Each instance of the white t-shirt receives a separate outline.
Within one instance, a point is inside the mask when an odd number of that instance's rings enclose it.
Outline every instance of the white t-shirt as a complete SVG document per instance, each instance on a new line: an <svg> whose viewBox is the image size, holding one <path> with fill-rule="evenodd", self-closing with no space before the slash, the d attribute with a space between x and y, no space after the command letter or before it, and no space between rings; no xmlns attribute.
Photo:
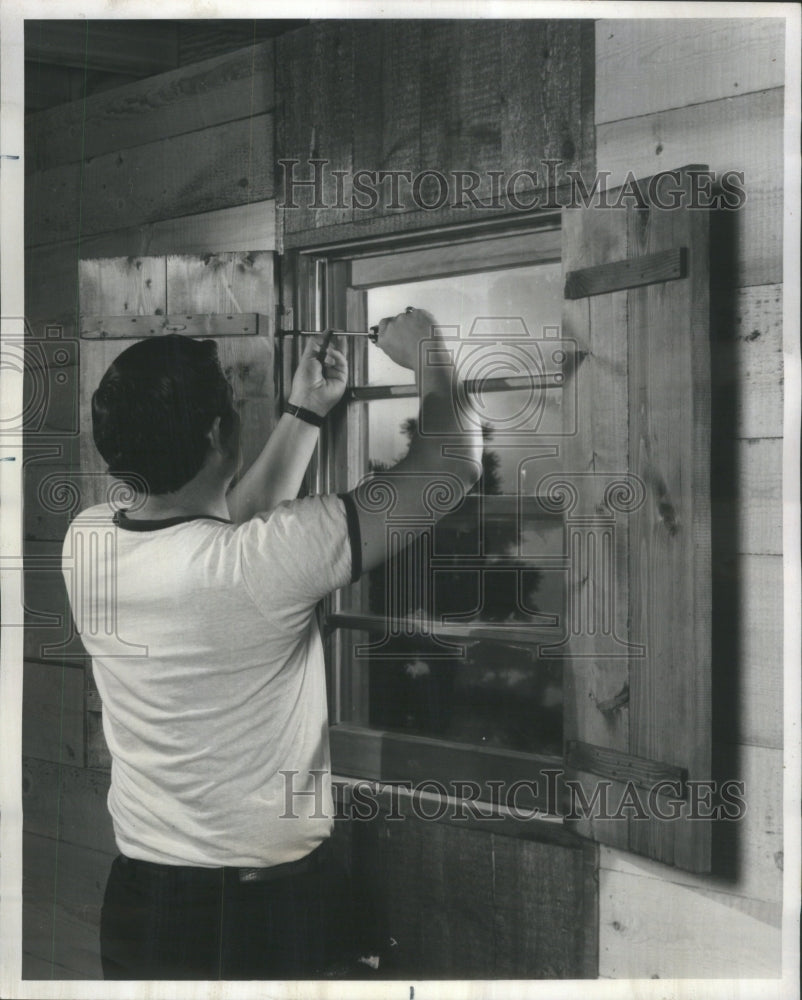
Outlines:
<svg viewBox="0 0 802 1000"><path fill-rule="evenodd" d="M304 857L330 835L332 816L326 692L322 645L315 617L315 603L359 574L358 522L350 500L327 494L294 501L239 525L209 517L138 521L101 504L81 512L70 525L63 547L63 571L76 627L90 656L102 701L104 731L113 761L108 803L119 850L126 856L160 863L203 866L270 866Z"/></svg>

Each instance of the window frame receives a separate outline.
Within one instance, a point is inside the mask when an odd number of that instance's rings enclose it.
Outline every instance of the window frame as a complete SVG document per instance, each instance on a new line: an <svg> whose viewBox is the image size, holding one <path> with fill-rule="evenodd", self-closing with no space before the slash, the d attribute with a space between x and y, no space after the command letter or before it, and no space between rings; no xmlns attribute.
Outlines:
<svg viewBox="0 0 802 1000"><path fill-rule="evenodd" d="M321 330L327 327L359 331L367 328L367 291L372 287L536 264L562 261L562 226L560 212L543 212L523 218L445 227L436 230L293 250L284 261L282 288L285 302L293 302L292 308L283 310L281 346L281 392L284 399L303 340L292 330ZM482 746L361 726L342 718L366 716L366 682L344 656L342 636L343 594L339 591L325 599L321 621L327 653L332 772L339 777L386 783L436 781L450 788L461 782L478 782L485 793L489 781L526 785L525 808L557 818L561 798L561 776L565 769L565 754L532 753ZM306 488L313 493L341 492L353 486L354 467L367 426L353 402L418 395L413 386L403 388L377 387L365 392L350 392L323 427L320 444L310 465ZM353 383L366 382L365 344L351 337L345 344ZM492 793L479 798L491 804L491 811L500 811ZM437 252L448 249L447 259Z"/></svg>

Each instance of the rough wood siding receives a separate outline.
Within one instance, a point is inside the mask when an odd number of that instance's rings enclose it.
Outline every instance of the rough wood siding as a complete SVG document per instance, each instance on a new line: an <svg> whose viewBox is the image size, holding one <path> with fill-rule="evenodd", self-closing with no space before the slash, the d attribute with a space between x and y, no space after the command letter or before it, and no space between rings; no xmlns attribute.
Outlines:
<svg viewBox="0 0 802 1000"><path fill-rule="evenodd" d="M688 162L707 163L713 171L743 170L747 199L744 209L713 219L714 292L712 305L714 630L713 635L714 777L745 781L748 810L743 822L718 824L713 830L713 876L695 876L604 847L601 854L600 913L600 975L626 978L779 975L782 862L782 561L780 551L782 396L782 188L783 28L781 20L745 20L601 21L596 24L597 66L596 122L598 170L612 170L611 184L622 180L629 169L641 177Z"/></svg>
<svg viewBox="0 0 802 1000"><path fill-rule="evenodd" d="M531 20L505 21L488 19L483 21L369 22L321 22L277 39L277 158L298 160L294 176L306 180L314 175L309 159L323 160L323 202L332 207L313 208L310 188L295 188L279 213L285 247L309 246L337 239L429 228L437 224L461 222L515 211L502 197L500 209L484 210L457 196L452 171L476 171L485 178L476 197L490 201L489 170L503 171L506 179L519 170L538 171L542 187L546 172L540 161L552 158L562 161L561 169L591 170L594 151L592 113L592 22ZM398 202L391 197L389 180L381 186L379 204L369 208L365 197L352 198L355 171L408 170L409 180L400 182ZM443 207L427 210L415 205L410 195L411 180L425 170L439 170L451 184ZM421 199L431 206L437 203L440 183L430 178L421 185ZM287 173L279 166L276 184L277 204L284 205ZM521 175L516 190L521 197L535 188L532 179ZM343 171L339 198L334 171Z"/></svg>
<svg viewBox="0 0 802 1000"><path fill-rule="evenodd" d="M55 658L44 649L70 633L69 609L59 567L61 542L78 497L54 487L55 479L78 470L81 447L92 443L78 434L80 367L77 334L80 259L122 257L115 280L125 294L118 303L120 313L151 313L167 292L166 255L275 250L275 215L273 203L273 45L272 41L34 115L27 120L26 313L31 333L26 374L29 398L47 400L27 426L24 474L26 577L26 618L23 723L24 778L23 975L27 978L96 978L100 976L97 930L102 892L115 848L105 800L108 787L107 759L92 685L86 683L80 645L74 642L66 651L80 658ZM246 425L263 428L271 418L272 375L261 361L248 372L265 369L265 385L241 385L247 400ZM241 311L272 309L272 299L255 302L232 276L231 286ZM109 294L110 271L97 266L95 299ZM186 269L173 279L173 292L179 305L187 282ZM145 275L136 260L160 257L161 269ZM271 253L253 257L273 270ZM237 366L223 350L225 364Z"/></svg>
<svg viewBox="0 0 802 1000"><path fill-rule="evenodd" d="M564 979L595 978L597 968L596 909L597 902L596 849L592 844L575 840L570 844L536 840L526 825L516 821L488 822L453 818L450 808L442 821L432 822L419 818L432 804L415 812L404 798L393 807L394 819L382 812L374 819L339 823L341 836L346 838L360 946L380 960L378 975L383 978L436 979Z"/></svg>

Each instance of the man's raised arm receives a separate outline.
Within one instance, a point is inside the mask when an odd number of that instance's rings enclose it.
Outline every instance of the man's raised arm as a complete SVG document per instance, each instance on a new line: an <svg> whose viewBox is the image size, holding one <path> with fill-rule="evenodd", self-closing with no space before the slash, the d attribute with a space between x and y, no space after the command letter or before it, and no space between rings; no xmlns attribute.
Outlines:
<svg viewBox="0 0 802 1000"><path fill-rule="evenodd" d="M240 524L259 512L270 511L283 501L296 499L319 436L319 425L344 393L348 371L346 358L332 343L328 346L324 361L320 359L323 337L308 338L294 377L288 404L302 416L284 413L259 456L227 495L226 500L232 520Z"/></svg>
<svg viewBox="0 0 802 1000"><path fill-rule="evenodd" d="M454 366L444 358L445 346L439 352L437 342L441 340L435 320L429 312L409 307L404 313L380 321L377 344L395 362L414 371L421 396L418 432L413 438L407 455L392 469L367 476L352 492L360 527L363 571L369 570L385 561L388 555L388 519L404 523L405 530L421 532L430 523L456 507L481 475L482 436L478 426L467 429L459 419Z"/></svg>

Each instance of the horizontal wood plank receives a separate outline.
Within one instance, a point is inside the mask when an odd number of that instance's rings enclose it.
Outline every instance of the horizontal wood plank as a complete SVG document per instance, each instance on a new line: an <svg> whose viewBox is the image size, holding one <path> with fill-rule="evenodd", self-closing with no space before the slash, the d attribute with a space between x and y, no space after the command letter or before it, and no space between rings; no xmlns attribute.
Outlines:
<svg viewBox="0 0 802 1000"><path fill-rule="evenodd" d="M671 782L681 786L688 774L685 769L660 762L636 757L619 750L596 746L575 740L568 740L566 747L566 765L572 770L587 772L618 782L629 782L644 788L649 788L660 782Z"/></svg>
<svg viewBox="0 0 802 1000"><path fill-rule="evenodd" d="M61 539L57 538L45 540L25 540L24 596L25 618L24 652L26 660L58 664L69 654L68 659L76 659L79 663L83 661L85 653L77 637L73 637L73 624L61 566ZM47 491L51 503L60 509L57 522L63 526L67 518L73 516L81 507L80 488L71 488L72 476L67 473L53 481ZM74 640L67 646L62 646L72 635Z"/></svg>
<svg viewBox="0 0 802 1000"><path fill-rule="evenodd" d="M426 779L440 782L448 789L455 788L454 782L474 781L483 786L485 781L503 782L503 788L508 789L518 780L533 780L537 786L528 790L514 805L523 810L555 808L555 802L551 800L546 778L541 769L561 768L561 758L534 755L406 735L341 724L330 728L333 772L341 775L389 782ZM482 802L499 798L498 787L494 793L491 785L483 789Z"/></svg>
<svg viewBox="0 0 802 1000"><path fill-rule="evenodd" d="M140 80L72 103L43 111L26 119L26 173L46 169L99 156L225 123L235 119L261 115L274 107L273 42L268 41Z"/></svg>
<svg viewBox="0 0 802 1000"><path fill-rule="evenodd" d="M175 23L162 24L146 20L110 20L77 18L70 20L33 20L26 23L25 40L25 55L28 60L80 68L84 70L106 70L119 73L128 71L140 76L157 74L176 67L178 60L178 35Z"/></svg>
<svg viewBox="0 0 802 1000"><path fill-rule="evenodd" d="M111 819L106 804L110 778L108 772L63 764L63 765L25 757L23 761L22 791L23 795L23 831L108 854L117 854Z"/></svg>
<svg viewBox="0 0 802 1000"><path fill-rule="evenodd" d="M686 275L686 253L683 247L659 252L571 271L566 274L564 295L567 300L605 294L629 288L678 279Z"/></svg>
<svg viewBox="0 0 802 1000"><path fill-rule="evenodd" d="M52 978L102 978L99 949L99 924L103 892L113 858L113 854L64 843L45 837L28 833L23 838L23 949L38 963L52 963ZM23 975L31 975L35 965L23 958Z"/></svg>
<svg viewBox="0 0 802 1000"><path fill-rule="evenodd" d="M84 675L82 669L53 663L48 665L32 662L25 662L23 678L23 718L22 751L25 756L82 766L84 761Z"/></svg>
<svg viewBox="0 0 802 1000"><path fill-rule="evenodd" d="M703 892L668 882L602 869L600 873L600 975L623 979L643 979L774 978L781 974L780 908L776 905L710 891Z"/></svg>
<svg viewBox="0 0 802 1000"><path fill-rule="evenodd" d="M41 245L174 217L211 211L230 206L268 199L273 196L273 116L269 113L97 157L86 164L69 164L34 173L26 186L26 245Z"/></svg>
<svg viewBox="0 0 802 1000"><path fill-rule="evenodd" d="M726 438L780 438L783 433L783 286L778 284L743 288L714 298L711 319L712 329L711 373L713 385L712 415L714 439L718 448Z"/></svg>
<svg viewBox="0 0 802 1000"><path fill-rule="evenodd" d="M261 313L273 323L275 294L274 254L267 252L243 252L194 255L167 256L167 311L172 314L182 313L237 314ZM263 323L259 332L269 335L271 326Z"/></svg>
<svg viewBox="0 0 802 1000"><path fill-rule="evenodd" d="M44 336L46 324L60 323L69 326L68 334L73 334L78 310L78 281L79 261L94 258L165 256L169 254L190 254L272 250L276 249L275 210L273 199L260 202L233 206L174 219L136 225L83 239L27 249L25 254L26 312L35 336Z"/></svg>
<svg viewBox="0 0 802 1000"><path fill-rule="evenodd" d="M268 317L260 317L254 313L216 314L202 313L190 315L182 314L161 315L81 315L80 337L84 340L124 340L139 339L171 333L178 333L190 337L256 336L266 327L271 326Z"/></svg>
<svg viewBox="0 0 802 1000"><path fill-rule="evenodd" d="M164 257L127 256L100 260L81 260L78 265L80 314L110 313L131 319L141 316L151 317L156 313L163 314L166 310L166 269ZM85 328L82 320L81 334Z"/></svg>
<svg viewBox="0 0 802 1000"><path fill-rule="evenodd" d="M746 200L739 209L715 213L711 231L713 276L730 288L782 282L782 186L784 90L779 88L738 98L715 101L604 125L597 127L597 170L611 172L608 188L623 182L630 171L637 177L645 177L688 163L705 163L719 178L726 170L742 171Z"/></svg>
<svg viewBox="0 0 802 1000"><path fill-rule="evenodd" d="M713 834L714 855L711 875L697 875L641 857L609 848L602 848L600 862L603 868L691 887L700 892L713 891L776 904L781 903L783 886L783 774L781 749L720 744L714 746L714 775L718 781L743 780L746 810L742 820L715 823Z"/></svg>
<svg viewBox="0 0 802 1000"><path fill-rule="evenodd" d="M723 440L715 443L712 460L712 519L713 533L720 550L743 554L778 555L782 554L782 524L783 502L782 495L783 443L781 438L751 439L732 441Z"/></svg>
<svg viewBox="0 0 802 1000"><path fill-rule="evenodd" d="M600 20L596 22L596 87L595 122L599 124L704 102L782 86L784 82L784 19L775 17L727 18L679 18Z"/></svg>
<svg viewBox="0 0 802 1000"><path fill-rule="evenodd" d="M713 679L714 701L713 723L716 739L726 743L738 743L777 748L783 746L783 621L782 610L783 576L782 556L718 554L714 538L715 571L713 582Z"/></svg>
<svg viewBox="0 0 802 1000"><path fill-rule="evenodd" d="M535 233L511 235L479 242L460 243L448 242L446 254L442 246L356 259L352 262L350 287L364 287L433 278L437 276L516 266L521 264L553 262L561 260L561 233L559 227Z"/></svg>

